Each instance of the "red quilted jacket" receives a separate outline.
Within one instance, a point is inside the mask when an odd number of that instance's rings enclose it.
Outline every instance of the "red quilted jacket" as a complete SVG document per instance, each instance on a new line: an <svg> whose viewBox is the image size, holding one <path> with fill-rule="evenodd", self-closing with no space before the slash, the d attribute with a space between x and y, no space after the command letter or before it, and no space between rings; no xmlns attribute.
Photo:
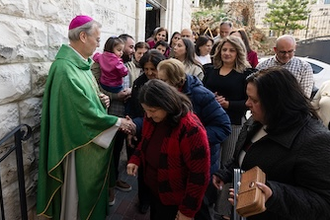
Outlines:
<svg viewBox="0 0 330 220"><path fill-rule="evenodd" d="M210 180L210 155L208 141L205 129L196 115L192 113L189 113L182 118L178 126L173 129L167 140L162 140L161 152L160 153L158 173L158 180L159 186L158 190L160 199L164 205L178 205L180 211L185 215L189 217L193 217L199 209L205 192ZM145 117L143 122L142 139L134 154L130 159L128 163L133 163L139 166L141 162L144 168L145 158L145 152L141 149L145 149L154 130L154 121Z"/></svg>

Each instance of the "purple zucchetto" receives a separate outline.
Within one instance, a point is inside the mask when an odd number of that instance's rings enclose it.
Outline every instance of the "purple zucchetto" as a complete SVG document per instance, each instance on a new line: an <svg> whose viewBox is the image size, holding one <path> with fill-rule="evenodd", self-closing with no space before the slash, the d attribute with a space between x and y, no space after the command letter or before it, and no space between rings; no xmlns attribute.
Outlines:
<svg viewBox="0 0 330 220"><path fill-rule="evenodd" d="M85 15L79 15L77 16L71 21L69 26L69 30L79 27L93 20L94 19L90 17Z"/></svg>

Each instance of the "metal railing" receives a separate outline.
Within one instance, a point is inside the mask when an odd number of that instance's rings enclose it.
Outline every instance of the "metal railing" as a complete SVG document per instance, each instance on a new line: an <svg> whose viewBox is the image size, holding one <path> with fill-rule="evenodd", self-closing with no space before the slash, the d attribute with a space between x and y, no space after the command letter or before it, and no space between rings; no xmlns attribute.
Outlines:
<svg viewBox="0 0 330 220"><path fill-rule="evenodd" d="M22 142L30 138L32 133L31 127L25 124L21 124L15 128L0 140L0 147L8 140L14 136L14 145L10 147L8 151L0 158L0 164L4 160L15 150L16 150L17 173L18 177L19 195L20 199L21 219L24 220L28 220L27 213L27 207L26 198L25 185L24 172L23 161L22 146ZM5 220L5 215L3 197L2 191L1 176L0 177L0 219Z"/></svg>

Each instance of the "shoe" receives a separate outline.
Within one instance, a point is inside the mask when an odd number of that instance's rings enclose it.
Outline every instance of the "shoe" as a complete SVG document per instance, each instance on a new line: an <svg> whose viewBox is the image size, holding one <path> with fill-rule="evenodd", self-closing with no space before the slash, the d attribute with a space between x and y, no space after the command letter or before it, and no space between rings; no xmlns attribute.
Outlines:
<svg viewBox="0 0 330 220"><path fill-rule="evenodd" d="M127 192L132 190L132 187L127 183L121 180L117 180L116 183L115 188L116 186L116 189Z"/></svg>
<svg viewBox="0 0 330 220"><path fill-rule="evenodd" d="M139 206L139 212L142 214L146 214L148 211L149 207L150 206L146 204L142 204L140 205Z"/></svg>
<svg viewBox="0 0 330 220"><path fill-rule="evenodd" d="M113 206L115 203L115 193L114 188L110 188L109 191L109 206Z"/></svg>

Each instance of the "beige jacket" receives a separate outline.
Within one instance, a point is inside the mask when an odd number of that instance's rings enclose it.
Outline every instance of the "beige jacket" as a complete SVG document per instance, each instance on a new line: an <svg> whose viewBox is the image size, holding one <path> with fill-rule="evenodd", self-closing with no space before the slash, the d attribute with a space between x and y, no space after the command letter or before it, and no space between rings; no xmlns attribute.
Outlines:
<svg viewBox="0 0 330 220"><path fill-rule="evenodd" d="M317 112L323 123L326 127L328 127L330 120L330 80L328 80L323 83L314 97L312 101L312 105L315 107Z"/></svg>

